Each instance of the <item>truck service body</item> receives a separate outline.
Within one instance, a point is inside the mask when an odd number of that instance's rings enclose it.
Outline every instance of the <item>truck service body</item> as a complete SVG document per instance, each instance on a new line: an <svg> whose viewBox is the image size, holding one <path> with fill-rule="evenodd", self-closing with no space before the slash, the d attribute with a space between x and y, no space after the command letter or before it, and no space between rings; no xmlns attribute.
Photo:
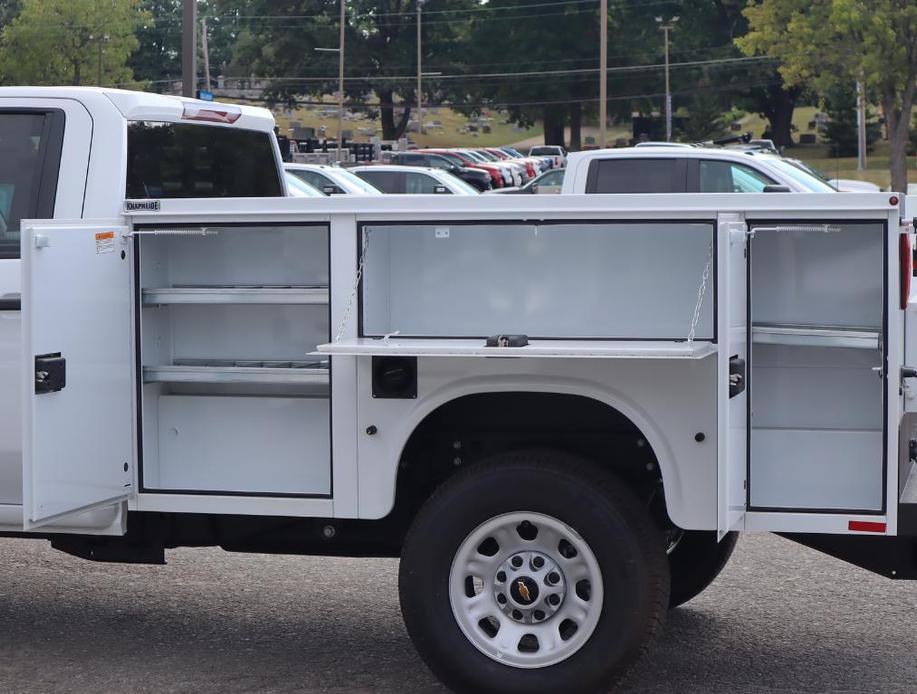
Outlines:
<svg viewBox="0 0 917 694"><path fill-rule="evenodd" d="M911 453L916 434L908 326L912 228L902 222L903 202L888 194L767 194L492 196L468 202L447 196L280 198L257 179L258 197L239 197L212 159L243 148L231 138L270 137L274 122L266 111L111 90L0 88L0 117L44 113L38 145L44 158L16 253L8 229L0 279L0 531L49 539L60 550L101 561L163 562L165 548L214 544L235 551L401 556L401 597L407 628L427 663L456 690L513 692L596 691L621 677L655 635L667 609L703 591L725 564L739 531L774 531L893 578L917 578L917 475ZM188 175L147 163L163 180L137 175L129 134L137 122L149 141L173 153L182 143L175 126L194 128L197 146ZM282 182L274 140L251 157L270 158ZM201 133L221 142L220 151L200 149Z"/></svg>

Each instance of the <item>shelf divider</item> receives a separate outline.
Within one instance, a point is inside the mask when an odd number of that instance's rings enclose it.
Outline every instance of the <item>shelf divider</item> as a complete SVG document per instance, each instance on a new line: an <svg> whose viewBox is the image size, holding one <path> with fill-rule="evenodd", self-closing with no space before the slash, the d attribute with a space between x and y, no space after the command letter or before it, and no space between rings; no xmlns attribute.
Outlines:
<svg viewBox="0 0 917 694"><path fill-rule="evenodd" d="M270 384L323 385L330 384L328 367L307 367L303 368L273 367L202 366L175 365L143 366L143 378L145 383L237 383Z"/></svg>
<svg viewBox="0 0 917 694"><path fill-rule="evenodd" d="M327 304L329 300L329 291L327 287L319 286L276 286L223 286L217 287L197 286L179 287L147 288L142 290L142 299L145 306L177 304L232 304L236 303L257 304Z"/></svg>
<svg viewBox="0 0 917 694"><path fill-rule="evenodd" d="M880 331L876 329L826 326L791 325L771 324L752 324L752 342L758 344L770 344L796 346L829 347L837 347L867 349L878 349L880 342Z"/></svg>

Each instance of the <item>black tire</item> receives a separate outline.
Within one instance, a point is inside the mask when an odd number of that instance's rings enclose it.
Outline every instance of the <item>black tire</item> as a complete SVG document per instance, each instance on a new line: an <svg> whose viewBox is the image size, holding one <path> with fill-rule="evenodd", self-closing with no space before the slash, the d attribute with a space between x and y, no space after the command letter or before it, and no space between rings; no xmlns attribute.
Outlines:
<svg viewBox="0 0 917 694"><path fill-rule="evenodd" d="M424 661L443 682L456 692L507 694L603 693L625 676L662 628L668 603L669 577L663 539L650 516L625 484L590 463L567 454L545 451L500 455L471 467L446 482L427 502L414 520L403 546L399 578L401 606L407 630ZM507 666L482 653L463 633L453 613L449 593L449 574L456 552L469 534L488 520L509 512L530 512L551 516L577 531L592 552L601 570L604 598L595 629L579 650L558 663L531 669Z"/></svg>
<svg viewBox="0 0 917 694"><path fill-rule="evenodd" d="M718 543L715 531L685 531L668 555L671 577L671 586L669 606L673 608L688 602L706 589L717 577L726 565L734 550L738 539L738 532L730 532Z"/></svg>

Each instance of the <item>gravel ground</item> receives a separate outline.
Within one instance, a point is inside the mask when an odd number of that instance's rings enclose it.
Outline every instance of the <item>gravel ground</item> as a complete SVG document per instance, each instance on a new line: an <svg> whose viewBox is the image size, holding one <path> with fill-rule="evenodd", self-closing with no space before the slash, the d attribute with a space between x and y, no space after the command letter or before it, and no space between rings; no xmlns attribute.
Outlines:
<svg viewBox="0 0 917 694"><path fill-rule="evenodd" d="M397 561L228 554L211 548L171 551L166 567L93 564L55 552L43 541L0 539L0 692L297 692L371 693L443 692L414 652L400 620L396 587ZM731 563L717 582L699 598L672 613L663 638L622 687L623 692L733 693L738 692L917 692L917 583L891 582L773 536L744 536Z"/></svg>

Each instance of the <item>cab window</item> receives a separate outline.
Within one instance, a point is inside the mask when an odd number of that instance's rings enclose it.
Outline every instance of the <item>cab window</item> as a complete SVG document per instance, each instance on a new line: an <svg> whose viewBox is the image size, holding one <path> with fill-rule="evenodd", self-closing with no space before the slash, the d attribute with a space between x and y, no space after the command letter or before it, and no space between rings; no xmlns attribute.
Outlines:
<svg viewBox="0 0 917 694"><path fill-rule="evenodd" d="M444 157L435 155L431 155L428 160L428 166L439 169L446 170L452 170L455 166Z"/></svg>
<svg viewBox="0 0 917 694"><path fill-rule="evenodd" d="M774 181L760 172L748 166L728 161L703 160L699 161L699 192L723 193L732 192L744 193L763 192L765 186L774 185Z"/></svg>
<svg viewBox="0 0 917 694"><path fill-rule="evenodd" d="M611 194L670 193L679 193L686 192L687 181L685 161L672 158L614 158L593 160L590 164L587 177L586 193Z"/></svg>
<svg viewBox="0 0 917 694"><path fill-rule="evenodd" d="M439 192L443 192L452 193L444 185L431 176L425 174L414 172L407 172L405 182L405 192L411 194L433 194Z"/></svg>
<svg viewBox="0 0 917 694"><path fill-rule="evenodd" d="M426 156L419 154L399 154L396 158L396 163L402 165L412 165L421 166L426 165Z"/></svg>
<svg viewBox="0 0 917 694"><path fill-rule="evenodd" d="M388 194L405 193L405 181L403 172L389 171L374 171L367 170L355 172L357 175L384 193Z"/></svg>
<svg viewBox="0 0 917 694"><path fill-rule="evenodd" d="M217 126L181 123L153 122L133 122L128 125L127 172L126 197L133 198L265 197L283 197L284 190L274 150L274 137L272 133Z"/></svg>
<svg viewBox="0 0 917 694"><path fill-rule="evenodd" d="M328 177L315 171L309 170L294 169L289 172L309 185L327 195L333 195L342 194L345 192Z"/></svg>
<svg viewBox="0 0 917 694"><path fill-rule="evenodd" d="M64 117L62 112L0 112L0 259L19 258L21 219L44 219L53 217L63 133Z"/></svg>

